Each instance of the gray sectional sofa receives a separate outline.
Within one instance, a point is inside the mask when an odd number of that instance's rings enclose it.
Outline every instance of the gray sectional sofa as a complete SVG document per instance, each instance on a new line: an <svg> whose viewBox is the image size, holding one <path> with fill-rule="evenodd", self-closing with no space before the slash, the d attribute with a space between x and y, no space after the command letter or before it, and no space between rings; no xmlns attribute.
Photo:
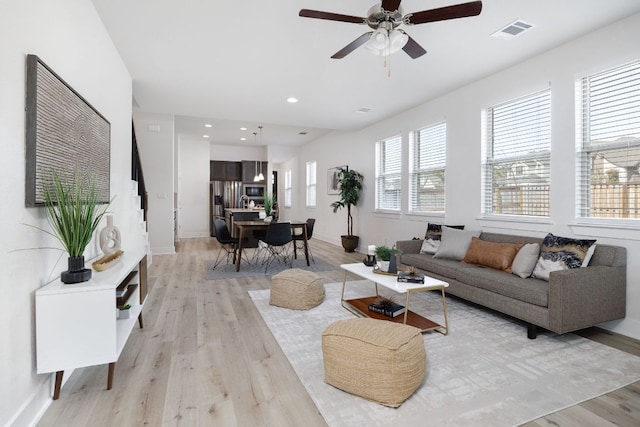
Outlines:
<svg viewBox="0 0 640 427"><path fill-rule="evenodd" d="M435 258L431 255L420 253L423 239L399 241L395 245L402 251L401 264L414 266L432 277L448 282L447 293L503 313L526 322L528 327L528 338L535 339L539 327L561 334L581 329L624 317L626 304L626 249L618 246L598 244L588 266L552 272L549 281L532 278L521 278L508 272L449 259ZM542 243L543 239L539 238L483 232L480 236L481 240L502 243Z"/></svg>

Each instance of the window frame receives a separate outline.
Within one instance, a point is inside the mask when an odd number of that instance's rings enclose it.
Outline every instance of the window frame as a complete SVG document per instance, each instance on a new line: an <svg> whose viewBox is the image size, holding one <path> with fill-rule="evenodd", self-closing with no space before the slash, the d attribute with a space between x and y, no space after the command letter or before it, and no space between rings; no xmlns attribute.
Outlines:
<svg viewBox="0 0 640 427"><path fill-rule="evenodd" d="M306 177L306 208L315 208L317 205L317 162L314 160L305 163Z"/></svg>
<svg viewBox="0 0 640 427"><path fill-rule="evenodd" d="M483 110L482 175L481 193L482 203L481 209L483 218L495 217L520 219L524 221L548 221L551 217L551 180L552 96L551 87L541 90L488 107ZM495 177L503 169L503 180L507 183L512 180L511 184L497 187ZM509 174L509 169L526 171L531 170L530 174ZM504 197L507 201L497 204L495 197ZM523 179L532 181L524 184L517 182ZM496 189L501 192L496 196Z"/></svg>
<svg viewBox="0 0 640 427"><path fill-rule="evenodd" d="M402 202L402 172L403 168L402 155L403 151L402 146L402 135L400 134L376 142L375 147L375 212L382 212L400 213ZM381 192L381 186L384 186L389 180L393 180L397 183L398 187L396 191L395 202L393 206L386 204L382 207L380 198ZM397 155L390 159L386 157L387 144L398 143ZM386 171L386 165L388 160L392 160L390 167L394 167L397 162L397 170ZM385 203L389 203L388 199Z"/></svg>
<svg viewBox="0 0 640 427"><path fill-rule="evenodd" d="M408 201L408 213L416 215L444 215L446 207L446 168L447 136L447 125L446 121L440 121L413 131L409 134L409 178ZM434 210L418 209L419 204L419 200L416 194L418 190L421 175L428 174L439 173L440 171L442 175L441 209ZM442 144L442 148L437 148L437 154L442 156L441 161L430 165L421 167L421 153L423 150L422 142L429 144L433 143ZM423 142L421 135L428 132L433 134L433 138L425 138ZM442 141L438 140L442 136Z"/></svg>
<svg viewBox="0 0 640 427"><path fill-rule="evenodd" d="M620 175L624 176L628 173L625 166L617 165L613 162L614 155L607 159L605 152L621 152L627 160L629 153L634 154L631 161L640 161L640 95L627 97L625 78L631 80L628 87L635 88L640 82L640 59L581 77L576 80L576 171L575 175L576 185L575 215L576 222L585 224L636 225L640 218L639 203L640 182L620 182ZM629 203L629 185L633 185L635 208L626 206L627 210L636 210L631 217L624 215L625 203ZM617 133L616 139L626 138L622 141L594 142L600 140L613 138ZM618 134L624 127L628 127L629 134L623 135ZM604 174L595 174L593 169L602 167ZM594 199L604 200L596 206L592 204ZM605 204L613 199L617 202L610 207ZM604 125L613 125L612 130L605 130ZM625 70L631 70L630 74L625 77ZM619 123L626 116L626 123ZM594 210L601 215L593 215ZM615 211L612 216L609 211Z"/></svg>
<svg viewBox="0 0 640 427"><path fill-rule="evenodd" d="M292 208L292 188L293 190L292 181L292 173L291 169L285 170L284 183L284 208Z"/></svg>

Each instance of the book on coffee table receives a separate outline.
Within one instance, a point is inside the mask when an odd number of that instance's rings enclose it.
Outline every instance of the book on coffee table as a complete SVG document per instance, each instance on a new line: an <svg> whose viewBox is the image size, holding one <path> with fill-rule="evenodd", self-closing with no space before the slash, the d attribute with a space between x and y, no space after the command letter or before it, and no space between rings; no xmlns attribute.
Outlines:
<svg viewBox="0 0 640 427"><path fill-rule="evenodd" d="M377 313L382 314L388 317L396 317L404 313L406 309L403 305L395 305L390 307L388 306L383 306L373 303L375 304L370 304L368 308L369 310Z"/></svg>
<svg viewBox="0 0 640 427"><path fill-rule="evenodd" d="M403 283L424 283L425 279L425 275L421 273L413 274L407 273L400 271L398 273L397 281Z"/></svg>

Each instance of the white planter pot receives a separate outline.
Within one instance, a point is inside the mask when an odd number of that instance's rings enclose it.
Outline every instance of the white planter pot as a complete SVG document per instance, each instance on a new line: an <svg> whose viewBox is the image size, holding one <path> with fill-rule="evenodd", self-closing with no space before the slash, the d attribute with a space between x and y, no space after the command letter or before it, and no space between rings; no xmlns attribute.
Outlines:
<svg viewBox="0 0 640 427"><path fill-rule="evenodd" d="M119 319L126 319L130 318L131 314L131 309L127 309L125 310L119 310Z"/></svg>
<svg viewBox="0 0 640 427"><path fill-rule="evenodd" d="M388 272L389 266L389 262L391 261L377 261L377 264L381 271Z"/></svg>

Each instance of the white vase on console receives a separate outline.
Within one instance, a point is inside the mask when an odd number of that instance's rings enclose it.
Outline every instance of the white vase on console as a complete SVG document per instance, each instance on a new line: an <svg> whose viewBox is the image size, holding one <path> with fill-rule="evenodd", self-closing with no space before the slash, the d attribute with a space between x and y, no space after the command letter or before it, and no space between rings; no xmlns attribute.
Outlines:
<svg viewBox="0 0 640 427"><path fill-rule="evenodd" d="M99 244L101 249L105 255L109 255L119 250L121 246L121 236L120 231L117 227L113 225L113 215L106 215L107 220L107 224L105 228L101 230L99 237Z"/></svg>

